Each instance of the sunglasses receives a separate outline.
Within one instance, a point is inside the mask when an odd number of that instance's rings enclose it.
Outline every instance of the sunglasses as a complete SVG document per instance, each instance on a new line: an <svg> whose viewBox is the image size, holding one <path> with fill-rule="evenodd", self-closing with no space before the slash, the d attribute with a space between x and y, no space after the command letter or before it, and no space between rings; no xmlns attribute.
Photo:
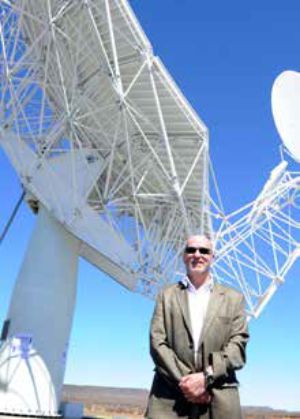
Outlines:
<svg viewBox="0 0 300 419"><path fill-rule="evenodd" d="M206 255L210 255L212 253L212 249L203 247L199 247L187 246L185 249L185 253L190 254L195 254L197 250L198 250L200 254Z"/></svg>

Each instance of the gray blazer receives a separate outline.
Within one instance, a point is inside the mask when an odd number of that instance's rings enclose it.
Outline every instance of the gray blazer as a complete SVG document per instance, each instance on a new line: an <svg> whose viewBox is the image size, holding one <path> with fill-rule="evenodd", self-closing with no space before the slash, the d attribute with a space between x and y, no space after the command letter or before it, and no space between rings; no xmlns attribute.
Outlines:
<svg viewBox="0 0 300 419"><path fill-rule="evenodd" d="M146 417L150 419L189 418L241 419L241 411L235 370L242 368L245 362L245 350L249 335L244 310L244 300L241 294L230 288L215 283L210 299L204 323L201 339L199 343L197 360L195 361L193 342L189 314L187 289L183 284L179 283L167 287L159 294L151 323L150 340L150 350L155 366L155 375L150 393ZM213 367L215 380L213 391L213 399L211 407L192 404L186 401L178 386L178 382L182 376L203 370L209 364Z"/></svg>

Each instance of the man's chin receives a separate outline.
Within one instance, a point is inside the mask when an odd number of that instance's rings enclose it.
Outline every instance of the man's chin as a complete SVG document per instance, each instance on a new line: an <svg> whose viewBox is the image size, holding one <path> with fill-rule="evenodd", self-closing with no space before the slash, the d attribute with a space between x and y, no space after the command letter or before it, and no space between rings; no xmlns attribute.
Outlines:
<svg viewBox="0 0 300 419"><path fill-rule="evenodd" d="M196 273L200 274L204 273L208 271L208 267L204 266L200 267L198 267L192 268L190 269L190 273L192 273L196 274Z"/></svg>

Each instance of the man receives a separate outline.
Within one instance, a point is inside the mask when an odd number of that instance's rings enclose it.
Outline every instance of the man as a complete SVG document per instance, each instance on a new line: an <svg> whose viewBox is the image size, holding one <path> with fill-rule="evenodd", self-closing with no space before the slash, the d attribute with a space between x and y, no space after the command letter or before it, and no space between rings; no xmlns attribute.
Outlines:
<svg viewBox="0 0 300 419"><path fill-rule="evenodd" d="M150 342L150 350L155 366L155 374L149 398L146 418L151 419L185 418L192 419L200 418L215 419L238 419L242 417L235 370L242 368L245 362L245 349L249 337L244 310L244 301L242 295L233 289L215 283L209 271L214 257L212 241L207 237L195 235L188 238L183 257L187 273L185 280L167 287L159 294L151 323Z"/></svg>

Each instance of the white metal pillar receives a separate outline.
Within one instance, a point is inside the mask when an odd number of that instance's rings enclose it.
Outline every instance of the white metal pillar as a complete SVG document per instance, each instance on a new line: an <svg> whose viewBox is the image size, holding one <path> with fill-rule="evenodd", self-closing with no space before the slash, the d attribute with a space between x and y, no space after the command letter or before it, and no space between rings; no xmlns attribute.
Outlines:
<svg viewBox="0 0 300 419"><path fill-rule="evenodd" d="M0 353L0 412L28 415L53 416L58 414L60 398L65 368L68 345L71 330L76 294L79 241L69 234L42 206L37 217L37 222L21 267L14 289L7 319L7 335L1 346Z"/></svg>

